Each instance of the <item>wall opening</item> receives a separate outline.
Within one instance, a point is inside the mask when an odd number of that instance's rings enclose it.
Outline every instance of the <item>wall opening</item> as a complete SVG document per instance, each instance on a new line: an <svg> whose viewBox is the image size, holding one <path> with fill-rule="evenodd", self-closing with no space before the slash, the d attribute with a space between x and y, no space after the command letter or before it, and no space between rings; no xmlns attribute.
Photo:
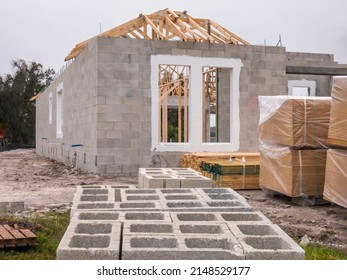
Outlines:
<svg viewBox="0 0 347 280"><path fill-rule="evenodd" d="M182 56L168 55L151 55L151 100L152 104L151 129L152 151L196 152L203 151L219 152L235 151L239 149L240 124L239 107L239 98L240 92L239 85L242 63L240 59L228 58ZM213 127L220 127L216 131L218 135L214 134ZM216 90L218 87L218 92L214 98L212 92ZM211 71L211 77L207 77L206 71Z"/></svg>
<svg viewBox="0 0 347 280"><path fill-rule="evenodd" d="M53 99L52 92L50 92L49 95L49 109L48 107L49 113L49 124L52 124L53 114Z"/></svg>
<svg viewBox="0 0 347 280"><path fill-rule="evenodd" d="M316 94L316 81L310 80L289 80L288 83L288 95L295 96L315 96Z"/></svg>
<svg viewBox="0 0 347 280"><path fill-rule="evenodd" d="M230 82L231 69L214 67L202 67L202 74L203 83L202 94L203 109L202 120L202 134L203 142L212 143L224 143L230 141Z"/></svg>
<svg viewBox="0 0 347 280"><path fill-rule="evenodd" d="M58 138L62 138L63 136L63 85L62 83L57 87L56 100L56 137Z"/></svg>
<svg viewBox="0 0 347 280"><path fill-rule="evenodd" d="M159 109L158 124L159 129L158 142L183 143L187 143L188 139L189 123L188 119L189 109L189 67L182 65L159 65L158 100Z"/></svg>

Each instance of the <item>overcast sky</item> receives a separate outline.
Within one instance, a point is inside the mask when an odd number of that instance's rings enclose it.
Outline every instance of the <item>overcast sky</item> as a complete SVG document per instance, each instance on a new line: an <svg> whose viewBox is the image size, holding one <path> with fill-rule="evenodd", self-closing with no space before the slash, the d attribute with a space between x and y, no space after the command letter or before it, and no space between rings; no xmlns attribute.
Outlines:
<svg viewBox="0 0 347 280"><path fill-rule="evenodd" d="M58 71L63 65L65 57L76 44L84 40L99 34L99 24L104 32L136 17L141 13L149 14L161 9L168 8L178 11L187 10L192 17L212 19L252 44L261 45L276 45L281 34L283 46L289 51L314 52L334 54L336 62L347 64L347 0L122 0L0 0L0 75L11 72L10 62L15 59L40 62L45 68L50 67Z"/></svg>

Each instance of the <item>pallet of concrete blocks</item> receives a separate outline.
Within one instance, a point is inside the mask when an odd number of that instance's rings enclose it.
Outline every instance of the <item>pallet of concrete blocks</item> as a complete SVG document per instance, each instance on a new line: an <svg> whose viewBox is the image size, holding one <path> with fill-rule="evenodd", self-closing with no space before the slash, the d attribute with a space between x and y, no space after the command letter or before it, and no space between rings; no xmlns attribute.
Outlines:
<svg viewBox="0 0 347 280"><path fill-rule="evenodd" d="M331 97L305 97L283 96L259 96L260 119L259 122L259 139L261 143L277 145L284 145L294 147L309 147L314 148L325 147L327 144L328 131L330 118Z"/></svg>
<svg viewBox="0 0 347 280"><path fill-rule="evenodd" d="M346 169L347 163L347 150L337 149L329 149L327 154L326 171L325 183L324 188L323 197L327 200L331 202L339 205L347 209L347 173Z"/></svg>
<svg viewBox="0 0 347 280"><path fill-rule="evenodd" d="M138 187L141 188L203 188L212 187L212 180L204 176L200 173L190 168L140 168L138 176Z"/></svg>
<svg viewBox="0 0 347 280"><path fill-rule="evenodd" d="M338 146L342 148L347 148L347 78L343 78L334 78L332 90L331 95L332 100L331 103L331 109L330 124L328 134L328 144L332 146Z"/></svg>
<svg viewBox="0 0 347 280"><path fill-rule="evenodd" d="M294 149L290 147L267 145L262 144L260 148L261 161L259 183L261 188L274 191L290 197L322 197L325 178L325 169L327 149Z"/></svg>

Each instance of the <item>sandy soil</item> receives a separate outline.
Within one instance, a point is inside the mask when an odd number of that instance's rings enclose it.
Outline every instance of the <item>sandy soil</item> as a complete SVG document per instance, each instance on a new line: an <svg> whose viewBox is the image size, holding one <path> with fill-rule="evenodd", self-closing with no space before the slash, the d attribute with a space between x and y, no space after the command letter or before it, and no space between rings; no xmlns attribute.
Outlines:
<svg viewBox="0 0 347 280"><path fill-rule="evenodd" d="M137 177L126 177L108 178L95 174L73 169L73 168L51 160L36 155L34 149L19 149L0 153L0 202L15 201L24 201L26 208L42 209L59 204L65 204L70 205L74 194L76 185L93 184L117 184L121 183L132 184L137 184ZM309 237L311 242L315 242L347 248L347 210L338 206L329 204L309 207L304 207L293 204L290 199L283 197L270 197L260 190L254 190L250 191L238 191L241 195L245 196L249 203L256 210L262 211L271 221L277 224L296 240L300 240L305 234Z"/></svg>

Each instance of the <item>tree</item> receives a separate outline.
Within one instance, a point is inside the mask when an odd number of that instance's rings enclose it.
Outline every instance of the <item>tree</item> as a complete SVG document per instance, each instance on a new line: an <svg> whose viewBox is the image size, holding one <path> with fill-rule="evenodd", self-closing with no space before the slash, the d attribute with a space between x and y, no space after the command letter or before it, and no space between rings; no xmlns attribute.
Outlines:
<svg viewBox="0 0 347 280"><path fill-rule="evenodd" d="M35 103L30 101L31 97L40 92L52 81L55 71L50 68L45 71L40 63L32 62L27 62L21 59L12 61L13 74L0 75L0 124L6 128L6 136L10 143L20 143L33 145L35 142Z"/></svg>

